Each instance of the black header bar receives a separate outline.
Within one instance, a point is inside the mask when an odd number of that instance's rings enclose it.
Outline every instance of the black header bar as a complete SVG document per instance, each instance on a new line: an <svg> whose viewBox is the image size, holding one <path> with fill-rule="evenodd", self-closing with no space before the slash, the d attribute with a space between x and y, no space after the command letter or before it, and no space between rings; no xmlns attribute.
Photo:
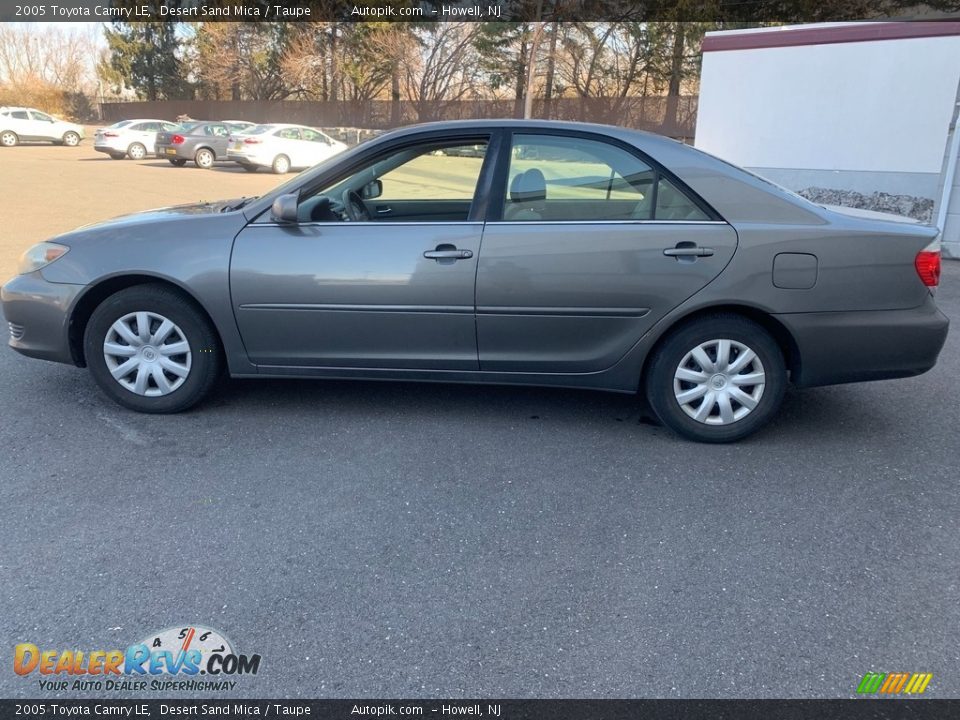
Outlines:
<svg viewBox="0 0 960 720"><path fill-rule="evenodd" d="M0 0L0 22L138 22L155 21L178 22L220 21L233 22L366 21L428 22L447 21L557 22L590 21L698 21L741 23L777 22L782 23L870 20L933 20L960 16L960 0L929 0L921 4L906 0L876 0L866 3L861 0L651 0L203 0L22 0Z"/></svg>
<svg viewBox="0 0 960 720"><path fill-rule="evenodd" d="M374 699L350 700L295 700L236 699L146 700L109 699L97 700L65 700L56 697L26 700L0 700L0 718L51 718L104 717L146 720L153 718L261 718L266 717L335 720L381 720L385 718L426 718L440 720L467 718L471 720L785 720L880 720L938 720L960 717L960 700L889 699L817 700L424 700Z"/></svg>

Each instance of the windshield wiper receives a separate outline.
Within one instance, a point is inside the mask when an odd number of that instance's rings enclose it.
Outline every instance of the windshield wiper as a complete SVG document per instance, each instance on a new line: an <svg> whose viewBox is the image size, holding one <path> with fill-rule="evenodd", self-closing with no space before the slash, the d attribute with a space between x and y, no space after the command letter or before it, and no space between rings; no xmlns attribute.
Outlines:
<svg viewBox="0 0 960 720"><path fill-rule="evenodd" d="M250 202L257 198L258 196L242 197L239 202L224 207L221 212L233 211L241 208Z"/></svg>

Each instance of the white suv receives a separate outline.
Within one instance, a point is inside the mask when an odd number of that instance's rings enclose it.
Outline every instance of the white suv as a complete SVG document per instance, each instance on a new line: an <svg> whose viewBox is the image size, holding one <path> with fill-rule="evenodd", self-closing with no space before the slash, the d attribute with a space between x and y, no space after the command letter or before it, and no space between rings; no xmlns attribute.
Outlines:
<svg viewBox="0 0 960 720"><path fill-rule="evenodd" d="M57 119L36 109L17 107L0 107L0 146L11 147L23 141L48 141L69 146L77 146L84 137L82 126Z"/></svg>

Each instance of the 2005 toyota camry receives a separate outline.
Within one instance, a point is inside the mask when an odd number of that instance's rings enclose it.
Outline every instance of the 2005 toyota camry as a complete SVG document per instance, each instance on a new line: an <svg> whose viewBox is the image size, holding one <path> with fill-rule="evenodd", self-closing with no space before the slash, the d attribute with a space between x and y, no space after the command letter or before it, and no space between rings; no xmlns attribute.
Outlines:
<svg viewBox="0 0 960 720"><path fill-rule="evenodd" d="M661 421L687 438L731 442L763 426L777 410L788 382L808 386L919 375L934 366L949 324L933 301L941 264L935 228L885 217L855 217L815 205L732 165L668 139L615 127L511 120L434 124L393 131L316 167L262 197L162 209L85 227L33 247L23 256L21 272L1 290L11 347L25 355L89 367L98 385L119 404L155 413L183 411L205 397L224 368L234 377L369 378L563 386L644 393Z"/></svg>

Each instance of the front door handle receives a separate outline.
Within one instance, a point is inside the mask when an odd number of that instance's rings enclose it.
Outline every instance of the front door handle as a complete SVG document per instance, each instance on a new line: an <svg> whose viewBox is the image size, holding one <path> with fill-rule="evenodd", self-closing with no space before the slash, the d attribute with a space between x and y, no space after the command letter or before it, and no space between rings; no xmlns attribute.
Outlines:
<svg viewBox="0 0 960 720"><path fill-rule="evenodd" d="M685 258L708 257L713 256L715 251L711 248L698 246L694 243L687 241L682 241L672 248L663 249L663 254L668 257Z"/></svg>
<svg viewBox="0 0 960 720"><path fill-rule="evenodd" d="M473 251L466 249L458 249L453 246L445 245L440 245L435 250L423 252L423 257L428 259L443 260L451 260L468 259L473 257Z"/></svg>

